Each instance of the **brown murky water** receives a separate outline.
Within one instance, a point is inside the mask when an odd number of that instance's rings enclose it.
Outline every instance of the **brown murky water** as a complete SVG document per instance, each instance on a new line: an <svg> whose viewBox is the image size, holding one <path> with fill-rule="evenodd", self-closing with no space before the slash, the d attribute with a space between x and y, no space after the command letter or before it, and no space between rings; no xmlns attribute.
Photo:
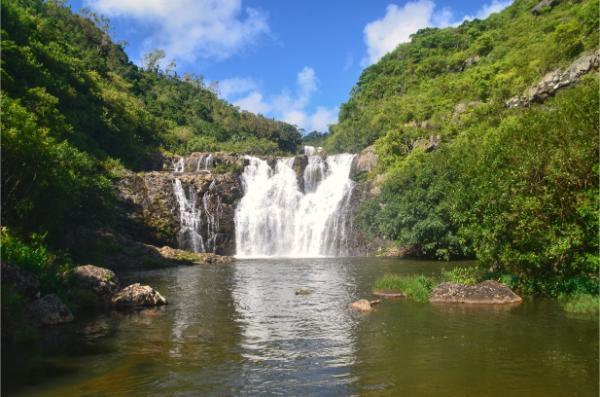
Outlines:
<svg viewBox="0 0 600 397"><path fill-rule="evenodd" d="M447 264L413 261L355 258L318 259L246 260L227 266L183 267L129 274L124 281L140 280L153 286L170 300L168 307L127 314L115 312L53 329L39 345L26 352L2 352L10 356L3 368L3 394L25 396L231 396L235 395L340 396L591 396L598 396L598 318L567 316L553 300L529 299L516 308L451 306L424 304L403 300L385 302L369 315L354 314L347 309L348 302L368 296L375 279L386 272L410 274L434 274ZM314 288L314 294L297 296L294 292L299 287Z"/></svg>

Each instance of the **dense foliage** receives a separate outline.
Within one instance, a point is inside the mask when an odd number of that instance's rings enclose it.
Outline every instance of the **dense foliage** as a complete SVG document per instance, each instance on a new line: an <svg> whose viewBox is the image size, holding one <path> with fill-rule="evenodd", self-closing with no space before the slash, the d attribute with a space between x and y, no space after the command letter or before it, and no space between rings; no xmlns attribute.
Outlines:
<svg viewBox="0 0 600 397"><path fill-rule="evenodd" d="M536 1L521 0L483 21L466 22L456 28L422 30L379 62L364 71L348 102L341 107L339 124L333 126L327 145L329 150L359 150L372 143L379 157L379 173L386 175L380 194L364 204L359 215L359 222L368 235L380 236L412 248L418 255L438 258L477 257L484 268L525 292L546 294L598 292L598 150L599 90L597 72L592 73L573 87L560 90L555 98L522 109L508 109L504 102L537 82L546 72L568 65L581 54L598 48L598 1L563 1L539 15L530 12Z"/></svg>
<svg viewBox="0 0 600 397"><path fill-rule="evenodd" d="M146 67L142 69L131 63L120 45L111 41L106 20L93 14L75 15L62 2L35 0L8 0L1 3L2 21L2 126L2 224L10 226L15 233L25 237L31 232L48 233L49 243L61 246L78 225L110 221L112 202L110 170L124 166L136 170L143 169L153 154L162 151L182 154L193 151L224 150L252 153L295 152L301 135L294 126L239 110L218 98L214 91L205 87L201 77L188 75L178 76L170 67L160 68L162 52L149 53Z"/></svg>

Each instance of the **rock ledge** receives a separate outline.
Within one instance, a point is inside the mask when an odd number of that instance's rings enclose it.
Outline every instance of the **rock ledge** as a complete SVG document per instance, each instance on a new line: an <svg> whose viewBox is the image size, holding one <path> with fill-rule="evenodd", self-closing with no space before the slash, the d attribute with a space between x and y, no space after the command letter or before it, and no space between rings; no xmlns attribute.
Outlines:
<svg viewBox="0 0 600 397"><path fill-rule="evenodd" d="M522 298L516 294L508 286L492 280L488 280L474 285L469 285L450 283L443 283L434 288L431 295L430 302L435 303L454 303L477 304L514 304L522 302Z"/></svg>

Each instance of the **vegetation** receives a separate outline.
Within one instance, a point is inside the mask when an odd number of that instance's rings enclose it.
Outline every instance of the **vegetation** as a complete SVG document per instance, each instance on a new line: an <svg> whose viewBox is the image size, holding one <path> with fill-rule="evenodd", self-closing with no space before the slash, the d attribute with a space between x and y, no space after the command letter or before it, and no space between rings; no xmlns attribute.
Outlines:
<svg viewBox="0 0 600 397"><path fill-rule="evenodd" d="M139 68L130 62L121 45L111 41L106 20L93 14L75 15L62 2L35 0L7 0L2 3L2 150L2 222L25 239L32 233L47 233L49 244L61 247L81 224L91 225L110 222L113 204L111 182L115 165L141 171L152 154L161 151L182 154L193 151L224 150L251 153L271 153L295 152L301 136L294 126L239 110L219 98L211 87L205 87L201 76L180 76L169 67L161 68L163 52L156 51L148 55L145 68Z"/></svg>
<svg viewBox="0 0 600 397"><path fill-rule="evenodd" d="M448 271L442 269L442 280L445 282L449 282L458 284L471 285L475 284L481 280L481 275L479 270L475 267L456 267Z"/></svg>
<svg viewBox="0 0 600 397"><path fill-rule="evenodd" d="M392 274L387 274L376 281L374 289L380 291L395 291L404 293L407 296L418 302L425 302L429 301L430 294L434 284L433 278L422 275L414 276L404 276Z"/></svg>
<svg viewBox="0 0 600 397"><path fill-rule="evenodd" d="M578 314L598 315L600 306L599 296L595 295L588 294L582 293L561 296L560 300L563 307L566 312Z"/></svg>
<svg viewBox="0 0 600 397"><path fill-rule="evenodd" d="M573 87L560 90L555 97L527 108L509 109L504 103L540 80L548 72L568 65L577 57L598 47L598 2L562 1L537 16L530 12L537 0L521 0L483 21L469 21L455 28L421 30L414 35L410 43L402 44L363 72L348 101L341 107L339 124L332 126L326 145L328 151L358 151L371 144L380 158L377 173L385 175L380 194L364 203L357 219L367 236L387 238L399 246L411 246L418 256L443 259L476 257L493 278L501 278L523 293L540 293L554 296L578 291L597 295L599 262L598 159L599 81L596 73L592 73Z"/></svg>

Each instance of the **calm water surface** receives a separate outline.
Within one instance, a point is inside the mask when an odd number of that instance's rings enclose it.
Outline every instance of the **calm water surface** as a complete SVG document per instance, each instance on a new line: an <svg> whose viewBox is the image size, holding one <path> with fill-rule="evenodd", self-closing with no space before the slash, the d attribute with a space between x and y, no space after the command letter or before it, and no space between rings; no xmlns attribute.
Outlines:
<svg viewBox="0 0 600 397"><path fill-rule="evenodd" d="M125 283L140 280L158 289L171 302L167 307L132 314L112 313L56 328L29 352L11 353L11 368L3 367L4 395L35 396L251 396L259 395L310 396L594 396L598 396L598 318L569 317L552 301L538 299L528 300L516 308L421 304L404 300L383 302L373 313L362 315L347 310L348 303L363 297L369 298L373 280L387 272L410 274L437 274L446 264L397 260L354 258L247 260L224 266L182 267L129 274L122 278ZM314 288L312 295L296 296L294 290L301 287Z"/></svg>

